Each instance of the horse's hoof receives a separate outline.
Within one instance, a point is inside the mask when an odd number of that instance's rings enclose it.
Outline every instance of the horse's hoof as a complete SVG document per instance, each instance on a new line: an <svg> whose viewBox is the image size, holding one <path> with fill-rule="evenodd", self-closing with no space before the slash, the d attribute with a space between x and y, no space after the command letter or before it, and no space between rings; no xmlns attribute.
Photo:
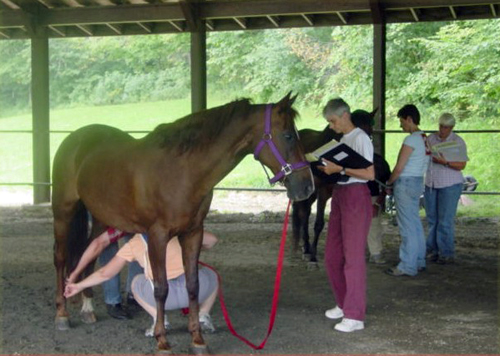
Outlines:
<svg viewBox="0 0 500 356"><path fill-rule="evenodd" d="M56 317L55 324L55 326L56 330L63 331L70 330L69 319L68 317Z"/></svg>
<svg viewBox="0 0 500 356"><path fill-rule="evenodd" d="M191 353L194 355L209 355L210 353L209 348L205 345L191 345Z"/></svg>
<svg viewBox="0 0 500 356"><path fill-rule="evenodd" d="M306 261L310 261L311 255L312 254L303 253L302 256L302 260Z"/></svg>
<svg viewBox="0 0 500 356"><path fill-rule="evenodd" d="M318 262L315 262L309 261L307 265L307 269L310 270L317 270L319 269Z"/></svg>
<svg viewBox="0 0 500 356"><path fill-rule="evenodd" d="M96 322L97 320L95 314L92 312L81 312L80 314L82 322L86 324L92 324Z"/></svg>

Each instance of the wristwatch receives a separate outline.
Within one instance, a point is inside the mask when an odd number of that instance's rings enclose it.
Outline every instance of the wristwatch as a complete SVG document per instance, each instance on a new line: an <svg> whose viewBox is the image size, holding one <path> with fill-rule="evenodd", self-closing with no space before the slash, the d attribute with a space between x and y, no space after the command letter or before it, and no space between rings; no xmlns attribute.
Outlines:
<svg viewBox="0 0 500 356"><path fill-rule="evenodd" d="M339 175L346 175L346 171L345 167L342 167L342 169L339 173L341 174Z"/></svg>

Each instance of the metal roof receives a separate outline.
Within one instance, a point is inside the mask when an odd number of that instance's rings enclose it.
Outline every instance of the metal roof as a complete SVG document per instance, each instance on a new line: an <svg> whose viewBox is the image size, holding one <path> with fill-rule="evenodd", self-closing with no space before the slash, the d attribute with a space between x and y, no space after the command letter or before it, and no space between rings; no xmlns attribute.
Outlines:
<svg viewBox="0 0 500 356"><path fill-rule="evenodd" d="M40 28L47 29L47 35L52 38L172 33L178 33L195 31L200 20L205 21L206 31L250 30L257 29L327 26L371 24L385 21L386 23L440 21L498 18L500 11L500 0L329 0L136 0L0 0L0 39L31 38Z"/></svg>

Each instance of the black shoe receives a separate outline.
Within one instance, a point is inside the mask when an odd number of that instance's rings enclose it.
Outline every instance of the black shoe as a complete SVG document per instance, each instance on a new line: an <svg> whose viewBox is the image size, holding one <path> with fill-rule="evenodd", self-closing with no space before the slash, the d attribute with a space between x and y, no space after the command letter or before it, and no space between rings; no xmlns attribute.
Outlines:
<svg viewBox="0 0 500 356"><path fill-rule="evenodd" d="M132 293L128 293L127 296L127 306L130 307L138 307L139 305L139 304L135 299Z"/></svg>
<svg viewBox="0 0 500 356"><path fill-rule="evenodd" d="M438 254L437 253L429 252L426 256L426 257L429 262L434 262L435 264L439 258Z"/></svg>
<svg viewBox="0 0 500 356"><path fill-rule="evenodd" d="M436 264L442 265L449 264L454 264L454 258L452 257L440 257L436 260Z"/></svg>
<svg viewBox="0 0 500 356"><path fill-rule="evenodd" d="M127 311L123 309L120 303L112 305L110 304L106 304L108 315L116 319L123 320L129 319L131 318Z"/></svg>

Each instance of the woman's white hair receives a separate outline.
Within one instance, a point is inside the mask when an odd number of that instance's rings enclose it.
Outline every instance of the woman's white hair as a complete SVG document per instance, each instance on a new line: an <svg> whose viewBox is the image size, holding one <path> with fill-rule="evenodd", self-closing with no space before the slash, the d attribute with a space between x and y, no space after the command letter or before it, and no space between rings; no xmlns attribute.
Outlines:
<svg viewBox="0 0 500 356"><path fill-rule="evenodd" d="M439 124L445 126L455 126L456 121L455 120L454 116L450 113L444 113L440 116L439 120Z"/></svg>
<svg viewBox="0 0 500 356"><path fill-rule="evenodd" d="M340 98L336 98L331 100L326 104L326 105L323 110L323 116L326 118L331 115L335 115L340 116L347 112L350 114L350 109L349 105L342 99Z"/></svg>

